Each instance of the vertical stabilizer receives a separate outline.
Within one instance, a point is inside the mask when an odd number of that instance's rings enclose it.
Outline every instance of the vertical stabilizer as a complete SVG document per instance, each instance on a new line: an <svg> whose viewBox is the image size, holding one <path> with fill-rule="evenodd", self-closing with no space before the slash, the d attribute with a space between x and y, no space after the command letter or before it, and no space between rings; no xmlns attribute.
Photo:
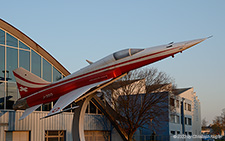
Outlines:
<svg viewBox="0 0 225 141"><path fill-rule="evenodd" d="M51 83L47 81L46 81L32 73L28 71L21 67L16 69L13 72L16 79L17 86L20 94L22 98L27 96L37 91L41 88Z"/></svg>

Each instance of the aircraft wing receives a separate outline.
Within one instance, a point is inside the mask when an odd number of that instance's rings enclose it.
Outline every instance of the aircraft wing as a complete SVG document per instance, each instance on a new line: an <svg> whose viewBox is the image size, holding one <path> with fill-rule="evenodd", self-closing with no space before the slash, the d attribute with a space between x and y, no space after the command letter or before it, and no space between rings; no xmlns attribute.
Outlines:
<svg viewBox="0 0 225 141"><path fill-rule="evenodd" d="M60 97L54 106L48 114L47 116L43 117L44 118L45 118L58 114L62 112L61 110L66 107L66 106L70 104L77 99L82 95L88 91L92 88L104 83L108 81L111 81L109 80L105 81L92 84L79 88L68 93Z"/></svg>
<svg viewBox="0 0 225 141"><path fill-rule="evenodd" d="M21 120L25 118L26 117L35 110L43 104L38 104L40 105L36 105L25 110L25 111L22 116L21 116L19 120Z"/></svg>

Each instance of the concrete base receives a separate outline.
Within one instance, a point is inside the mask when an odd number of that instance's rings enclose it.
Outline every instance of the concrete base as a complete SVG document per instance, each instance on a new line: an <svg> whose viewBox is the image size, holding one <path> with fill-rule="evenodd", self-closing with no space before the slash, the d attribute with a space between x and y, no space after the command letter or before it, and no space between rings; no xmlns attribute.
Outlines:
<svg viewBox="0 0 225 141"><path fill-rule="evenodd" d="M85 113L87 106L89 102L93 96L94 95L91 95L89 96L85 99L82 100L77 103L77 104L79 107L75 109L74 114L72 128L72 135L73 141L85 141L84 130L84 121Z"/></svg>

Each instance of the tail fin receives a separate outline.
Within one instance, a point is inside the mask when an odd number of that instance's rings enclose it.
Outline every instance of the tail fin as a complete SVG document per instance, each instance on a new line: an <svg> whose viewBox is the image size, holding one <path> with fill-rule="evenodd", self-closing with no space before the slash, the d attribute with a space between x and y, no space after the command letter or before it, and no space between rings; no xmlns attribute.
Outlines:
<svg viewBox="0 0 225 141"><path fill-rule="evenodd" d="M16 79L17 85L21 98L25 97L37 91L41 88L51 83L47 81L46 81L32 73L28 71L21 67L16 69L13 72Z"/></svg>

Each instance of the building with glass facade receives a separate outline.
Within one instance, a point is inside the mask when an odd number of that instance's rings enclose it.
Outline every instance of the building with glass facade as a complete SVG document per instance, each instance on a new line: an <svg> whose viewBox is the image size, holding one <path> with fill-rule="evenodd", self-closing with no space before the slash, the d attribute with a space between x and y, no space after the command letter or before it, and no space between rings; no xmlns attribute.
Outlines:
<svg viewBox="0 0 225 141"><path fill-rule="evenodd" d="M4 21L0 19L0 97L1 101L0 105L0 109L12 109L12 106L14 103L20 96L17 90L14 76L12 71L18 67L22 67L29 71L46 80L46 81L53 82L62 78L70 73L55 59L41 47L31 39L27 36L9 24ZM45 105L39 110L48 110L52 105Z"/></svg>
<svg viewBox="0 0 225 141"><path fill-rule="evenodd" d="M0 20L0 141L44 141L42 140L51 141L72 141L72 131L73 117L74 115L72 111L62 113L52 117L40 120L40 118L46 116L49 111L53 106L53 102L43 105L20 122L18 118L22 116L23 110L14 111L12 107L16 100L20 98L19 92L18 92L14 76L12 71L18 67L22 67L47 81L52 82L56 81L70 74L70 72L63 67L60 63L41 47L31 39L23 33L8 23L1 19ZM121 140L120 136L113 126L97 107L90 101L86 111L84 126L86 140L112 140Z"/></svg>

